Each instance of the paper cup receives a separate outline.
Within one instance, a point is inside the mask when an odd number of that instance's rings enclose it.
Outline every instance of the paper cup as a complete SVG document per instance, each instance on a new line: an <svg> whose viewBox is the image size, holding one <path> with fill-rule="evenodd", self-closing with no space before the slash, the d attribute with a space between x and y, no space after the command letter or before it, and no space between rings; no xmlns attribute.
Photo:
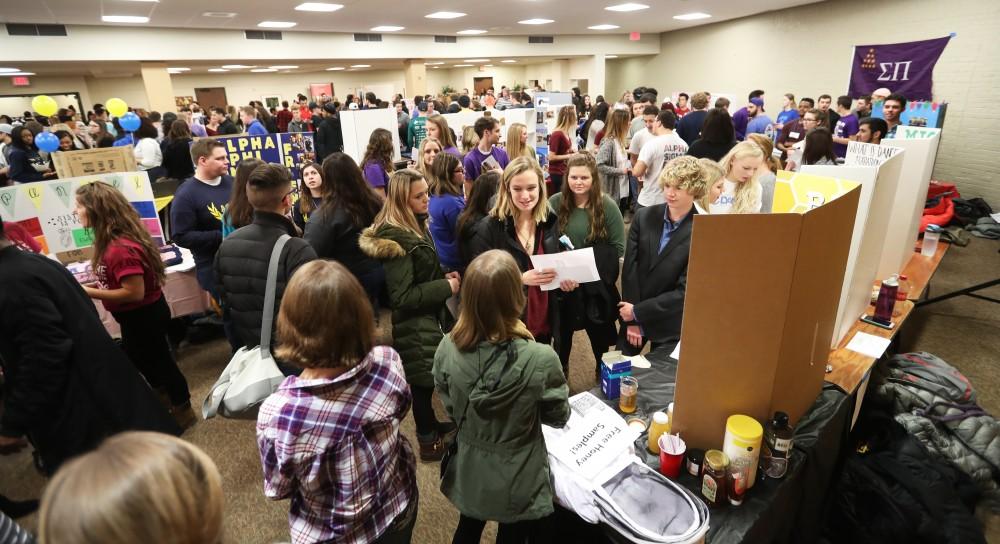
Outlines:
<svg viewBox="0 0 1000 544"><path fill-rule="evenodd" d="M660 450L660 472L664 475L670 478L678 478L686 450L686 446L683 440L677 435L664 434L660 438L658 442Z"/></svg>

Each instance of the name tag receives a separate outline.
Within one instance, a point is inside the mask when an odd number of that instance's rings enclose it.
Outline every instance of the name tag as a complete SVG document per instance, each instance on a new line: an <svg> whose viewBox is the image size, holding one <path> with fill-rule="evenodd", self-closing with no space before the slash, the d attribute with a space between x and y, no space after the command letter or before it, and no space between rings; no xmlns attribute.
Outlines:
<svg viewBox="0 0 1000 544"><path fill-rule="evenodd" d="M799 132L793 131L789 133L789 137L792 138L799 138L800 135Z"/></svg>

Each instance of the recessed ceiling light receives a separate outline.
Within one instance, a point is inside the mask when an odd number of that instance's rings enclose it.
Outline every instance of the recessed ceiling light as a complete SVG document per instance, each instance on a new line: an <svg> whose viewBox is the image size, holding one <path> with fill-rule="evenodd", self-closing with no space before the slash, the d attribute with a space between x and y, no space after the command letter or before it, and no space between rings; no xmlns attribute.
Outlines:
<svg viewBox="0 0 1000 544"><path fill-rule="evenodd" d="M711 17L711 15L706 13L698 12L693 12L674 16L673 19L678 20L687 21L705 19Z"/></svg>
<svg viewBox="0 0 1000 544"><path fill-rule="evenodd" d="M441 65L445 64L444 62L440 61L437 61L433 62L425 62L424 64L428 66Z"/></svg>
<svg viewBox="0 0 1000 544"><path fill-rule="evenodd" d="M261 21L257 26L261 28L291 28L297 25L297 22L279 21Z"/></svg>
<svg viewBox="0 0 1000 544"><path fill-rule="evenodd" d="M212 68L207 70L209 71L207 72L227 72L230 70L223 68Z"/></svg>
<svg viewBox="0 0 1000 544"><path fill-rule="evenodd" d="M275 69L281 70L296 69L300 67L296 65L273 65L275 66L270 66L270 68Z"/></svg>
<svg viewBox="0 0 1000 544"><path fill-rule="evenodd" d="M237 16L237 13L233 12L203 12L202 16L206 17L219 18L233 18Z"/></svg>
<svg viewBox="0 0 1000 544"><path fill-rule="evenodd" d="M368 64L358 64L356 65L351 65L351 68L369 68L372 66Z"/></svg>
<svg viewBox="0 0 1000 544"><path fill-rule="evenodd" d="M263 73L276 72L279 70L272 68L256 68L258 69L254 69L250 70L251 72L256 73Z"/></svg>
<svg viewBox="0 0 1000 544"><path fill-rule="evenodd" d="M519 20L519 24L530 25L539 25L548 24L554 22L554 20L538 18L529 19L520 21Z"/></svg>
<svg viewBox="0 0 1000 544"><path fill-rule="evenodd" d="M167 70L170 71L175 71L182 72L189 71L192 69L185 67L168 67Z"/></svg>
<svg viewBox="0 0 1000 544"><path fill-rule="evenodd" d="M609 54L611 55L605 55L606 60L607 59L611 59L618 58L618 56L613 54Z"/></svg>
<svg viewBox="0 0 1000 544"><path fill-rule="evenodd" d="M373 27L369 30L376 32L393 32L402 30L406 27L399 26L385 25Z"/></svg>
<svg viewBox="0 0 1000 544"><path fill-rule="evenodd" d="M453 19L462 17L466 15L465 13L458 12L442 11L432 13L425 16L425 18L438 19Z"/></svg>
<svg viewBox="0 0 1000 544"><path fill-rule="evenodd" d="M513 59L507 59L500 62L505 63L516 63L517 61Z"/></svg>
<svg viewBox="0 0 1000 544"><path fill-rule="evenodd" d="M19 72L22 70L15 68L7 68L3 67L5 68L0 68L0 74L3 74L15 72Z"/></svg>
<svg viewBox="0 0 1000 544"><path fill-rule="evenodd" d="M252 68L256 67L253 65L231 64L227 65L222 65L222 68L231 69L238 69Z"/></svg>
<svg viewBox="0 0 1000 544"><path fill-rule="evenodd" d="M149 17L141 16L110 15L106 15L102 17L102 21L110 23L149 23Z"/></svg>
<svg viewBox="0 0 1000 544"><path fill-rule="evenodd" d="M336 11L344 7L343 5L333 3L311 2L306 2L295 7L294 9L299 11L322 12L331 12Z"/></svg>
<svg viewBox="0 0 1000 544"><path fill-rule="evenodd" d="M474 65L468 64L457 64L453 66L456 67L471 67Z"/></svg>
<svg viewBox="0 0 1000 544"><path fill-rule="evenodd" d="M648 5L636 3L625 3L623 4L615 5L604 8L609 11L624 12L638 11L639 10L647 9L650 7Z"/></svg>
<svg viewBox="0 0 1000 544"><path fill-rule="evenodd" d="M343 67L329 67L331 68L327 68L326 71L341 71L346 69Z"/></svg>
<svg viewBox="0 0 1000 544"><path fill-rule="evenodd" d="M488 32L487 30L477 29L468 29L466 30L458 31L457 34L462 35L475 35L484 34Z"/></svg>
<svg viewBox="0 0 1000 544"><path fill-rule="evenodd" d="M32 72L13 72L11 73L5 73L2 75L7 76L33 76L36 74Z"/></svg>
<svg viewBox="0 0 1000 544"><path fill-rule="evenodd" d="M481 59L466 59L462 62L469 63L478 63L487 62L491 59L479 58Z"/></svg>
<svg viewBox="0 0 1000 544"><path fill-rule="evenodd" d="M617 25L609 24L598 24L600 25L589 26L588 29L593 30L611 30L621 28Z"/></svg>

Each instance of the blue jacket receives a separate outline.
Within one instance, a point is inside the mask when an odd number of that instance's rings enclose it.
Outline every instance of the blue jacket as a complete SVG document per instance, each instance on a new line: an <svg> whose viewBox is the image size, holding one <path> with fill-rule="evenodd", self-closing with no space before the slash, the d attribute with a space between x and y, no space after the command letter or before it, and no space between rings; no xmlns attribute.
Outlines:
<svg viewBox="0 0 1000 544"><path fill-rule="evenodd" d="M259 120L253 120L247 128L247 133L254 136L265 135L269 134L267 130Z"/></svg>
<svg viewBox="0 0 1000 544"><path fill-rule="evenodd" d="M430 220L429 229L440 261L443 266L451 270L458 270L462 267L457 234L457 218L464 208L465 204L464 199L460 196L448 194L442 194L438 196L432 195L429 200L429 211Z"/></svg>

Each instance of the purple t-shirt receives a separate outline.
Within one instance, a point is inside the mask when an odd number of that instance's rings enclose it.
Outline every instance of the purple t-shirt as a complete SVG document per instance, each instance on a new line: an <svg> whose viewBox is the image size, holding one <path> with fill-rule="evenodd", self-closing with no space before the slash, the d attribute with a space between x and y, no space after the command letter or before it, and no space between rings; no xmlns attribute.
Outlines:
<svg viewBox="0 0 1000 544"><path fill-rule="evenodd" d="M369 161L364 165L363 173L366 180L373 188L384 188L387 184L389 177L384 168L379 164L373 161Z"/></svg>
<svg viewBox="0 0 1000 544"><path fill-rule="evenodd" d="M856 134L859 130L859 122L857 116L853 113L842 117L838 121L835 128L834 135L839 138L848 138ZM837 157L842 158L846 157L847 145L845 144L834 143L834 151Z"/></svg>
<svg viewBox="0 0 1000 544"><path fill-rule="evenodd" d="M489 154L483 154L478 147L472 149L465 157L463 161L463 165L465 172L465 176L467 180L474 180L479 177L483 169L482 164L488 157L492 156L502 168L506 168L509 162L508 156L504 150L498 147L494 146Z"/></svg>

